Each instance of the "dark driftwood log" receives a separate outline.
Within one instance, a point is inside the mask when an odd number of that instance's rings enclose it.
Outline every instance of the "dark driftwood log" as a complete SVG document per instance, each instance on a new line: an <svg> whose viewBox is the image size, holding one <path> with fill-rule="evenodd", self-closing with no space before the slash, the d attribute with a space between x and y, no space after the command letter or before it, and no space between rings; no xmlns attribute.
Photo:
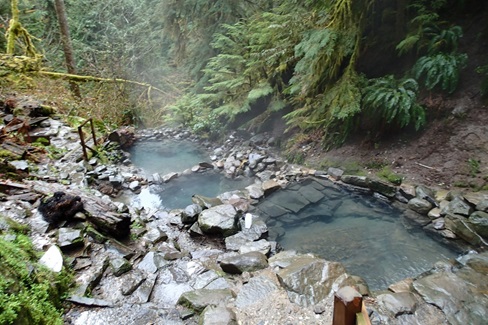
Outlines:
<svg viewBox="0 0 488 325"><path fill-rule="evenodd" d="M127 237L130 233L130 227L131 221L130 215L126 214L121 214L117 212L115 207L108 204L99 198L94 196L90 196L78 189L71 189L67 190L63 185L56 183L47 183L35 181L24 181L28 184L31 185L32 191L45 195L62 191L68 192L71 195L80 197L83 204L84 212L86 211L87 219L97 230L106 235L112 236L117 239L121 239Z"/></svg>

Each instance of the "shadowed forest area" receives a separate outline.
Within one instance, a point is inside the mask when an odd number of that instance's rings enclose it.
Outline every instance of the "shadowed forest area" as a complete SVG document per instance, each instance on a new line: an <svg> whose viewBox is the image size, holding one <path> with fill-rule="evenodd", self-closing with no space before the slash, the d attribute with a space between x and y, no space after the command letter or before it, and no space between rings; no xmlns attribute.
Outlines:
<svg viewBox="0 0 488 325"><path fill-rule="evenodd" d="M280 148L290 161L298 163L315 162L320 153L352 143L360 151L369 152L382 147L382 142L403 137L407 142L449 117L456 106L482 107L488 92L488 60L486 53L488 39L487 6L483 1L427 0L380 1L376 0L284 1L239 0L227 1L159 1L153 0L83 1L28 1L3 2L0 6L0 30L7 36L0 39L0 47L11 55L36 57L36 64L11 70L6 62L1 65L3 96L12 84L21 89L30 88L37 77L50 88L62 87L55 95L45 95L70 114L95 116L108 129L124 124L148 127L169 123L183 124L202 136L218 140L226 130L239 129L254 132L271 131L277 135ZM49 78L70 79L71 95L79 100L68 105L56 95L66 92L63 83L50 84ZM20 23L27 34L17 33L9 24L14 3L18 6ZM337 150L330 160L344 161L343 155L354 156L354 152L341 153ZM80 78L52 73L65 71L86 77ZM7 42L15 33L17 38L7 50ZM359 158L364 164L376 165L371 159ZM463 118L469 115L467 110L456 115ZM440 177L438 183L453 183ZM81 86L81 94L72 88ZM398 158L385 156L385 161ZM482 159L469 156L474 162Z"/></svg>

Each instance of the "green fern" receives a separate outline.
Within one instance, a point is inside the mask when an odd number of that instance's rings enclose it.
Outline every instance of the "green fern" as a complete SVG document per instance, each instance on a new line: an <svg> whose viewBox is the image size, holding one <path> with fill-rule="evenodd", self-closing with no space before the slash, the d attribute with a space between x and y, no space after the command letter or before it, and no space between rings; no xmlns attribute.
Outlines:
<svg viewBox="0 0 488 325"><path fill-rule="evenodd" d="M418 82L411 78L403 80L397 80L391 75L385 77L369 80L368 86L364 88L363 97L363 104L365 111L373 121L381 125L396 125L402 128L412 124L417 130L425 124L425 111L417 102Z"/></svg>
<svg viewBox="0 0 488 325"><path fill-rule="evenodd" d="M431 90L438 85L441 89L450 93L454 92L457 86L461 69L465 67L467 59L467 54L450 54L440 53L435 55L425 56L418 59L412 70L414 75L417 80L423 80L425 87L430 90Z"/></svg>

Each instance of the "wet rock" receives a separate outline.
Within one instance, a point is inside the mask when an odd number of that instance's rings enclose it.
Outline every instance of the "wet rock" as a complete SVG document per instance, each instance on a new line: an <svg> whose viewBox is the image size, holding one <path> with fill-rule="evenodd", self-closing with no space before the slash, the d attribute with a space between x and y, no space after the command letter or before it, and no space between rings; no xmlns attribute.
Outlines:
<svg viewBox="0 0 488 325"><path fill-rule="evenodd" d="M274 193L267 201L268 201L284 209L292 212L297 213L306 207L311 203L308 199L299 193L300 192L285 190L287 191L282 191Z"/></svg>
<svg viewBox="0 0 488 325"><path fill-rule="evenodd" d="M46 221L50 224L55 224L61 221L69 220L78 212L83 211L83 204L80 197L64 193L65 192L58 191L53 194L53 196L43 200L39 206L38 210Z"/></svg>
<svg viewBox="0 0 488 325"><path fill-rule="evenodd" d="M45 266L54 272L58 273L62 270L63 264L63 258L62 254L60 250L56 245L52 245L43 255L39 261L39 263Z"/></svg>
<svg viewBox="0 0 488 325"><path fill-rule="evenodd" d="M414 223L417 224L422 227L430 223L431 221L429 217L420 214L412 210L405 210L404 213L405 217Z"/></svg>
<svg viewBox="0 0 488 325"><path fill-rule="evenodd" d="M327 297L331 292L333 287L340 287L340 284L346 280L347 276L346 272L342 264L335 262L330 262L309 254L303 255L276 257L274 263L278 262L287 266L277 272L278 279L282 285L286 290L291 301L302 306L312 306L318 303Z"/></svg>
<svg viewBox="0 0 488 325"><path fill-rule="evenodd" d="M254 184L250 185L245 188L248 192L251 199L255 199L257 200L263 197L264 195L264 191L261 186L261 184Z"/></svg>
<svg viewBox="0 0 488 325"><path fill-rule="evenodd" d="M443 209L441 213L444 215L447 214L455 214L464 216L468 216L473 212L473 208L461 197L456 197L451 201L449 202L448 206Z"/></svg>
<svg viewBox="0 0 488 325"><path fill-rule="evenodd" d="M428 215L428 217L432 219L436 219L441 217L441 209L439 208L433 208L433 209L429 211L427 215Z"/></svg>
<svg viewBox="0 0 488 325"><path fill-rule="evenodd" d="M483 199L485 200L479 201L481 202L476 205L476 210L486 212L488 212L488 199Z"/></svg>
<svg viewBox="0 0 488 325"><path fill-rule="evenodd" d="M265 195L268 195L273 192L277 190L281 189L281 185L275 180L270 179L272 180L267 180L262 183L262 190L263 190Z"/></svg>
<svg viewBox="0 0 488 325"><path fill-rule="evenodd" d="M383 195L389 198L393 198L395 195L397 190L396 186L391 185L385 182L377 180L369 179L368 186L370 189Z"/></svg>
<svg viewBox="0 0 488 325"><path fill-rule="evenodd" d="M424 199L430 198L432 201L435 197L435 192L431 189L425 186L421 185L420 185L415 188L415 193L417 198Z"/></svg>
<svg viewBox="0 0 488 325"><path fill-rule="evenodd" d="M225 237L229 236L237 232L237 225L238 213L232 205L228 204L222 204L202 211L198 218L198 224L200 228L204 233L213 234L219 234Z"/></svg>
<svg viewBox="0 0 488 325"><path fill-rule="evenodd" d="M222 306L207 306L201 314L199 323L203 325L237 325L236 319L236 315L234 311L226 307Z"/></svg>
<svg viewBox="0 0 488 325"><path fill-rule="evenodd" d="M410 314L414 313L417 306L417 300L414 294L410 292L401 292L397 293L392 293L382 294L376 297L377 304L379 304L395 317L406 313Z"/></svg>
<svg viewBox="0 0 488 325"><path fill-rule="evenodd" d="M207 197L199 195L193 195L192 197L192 201L199 206L204 209L207 209L218 206L223 204L222 200L218 199L220 198L215 198Z"/></svg>
<svg viewBox="0 0 488 325"><path fill-rule="evenodd" d="M66 228L60 228L58 231L58 244L61 250L69 250L74 248L83 246L84 243L83 234L82 230L78 229Z"/></svg>
<svg viewBox="0 0 488 325"><path fill-rule="evenodd" d="M268 232L268 228L265 222L259 217L255 215L248 214L246 215L251 215L251 225L248 229L245 224L245 220L243 219L240 220L240 226L241 232L245 237L250 239L252 241L267 238Z"/></svg>
<svg viewBox="0 0 488 325"><path fill-rule="evenodd" d="M265 255L267 255L270 253L271 245L267 240L263 239L261 240L252 242L248 242L239 247L239 250L238 250L240 254L243 254L251 252L259 252Z"/></svg>
<svg viewBox="0 0 488 325"><path fill-rule="evenodd" d="M468 222L474 231L481 236L486 239L488 239L488 213L480 211L476 211L469 216L468 221Z"/></svg>
<svg viewBox="0 0 488 325"><path fill-rule="evenodd" d="M344 172L342 169L331 167L329 167L327 173L332 179L336 181L340 180Z"/></svg>
<svg viewBox="0 0 488 325"><path fill-rule="evenodd" d="M122 295L126 296L130 295L146 280L147 276L144 272L137 269L129 273L126 273L121 276L121 291Z"/></svg>
<svg viewBox="0 0 488 325"><path fill-rule="evenodd" d="M224 304L233 297L232 291L228 289L218 289L216 290L202 289L195 290L183 293L178 300L178 304L194 310L199 313L203 311L207 306L212 305L219 305Z"/></svg>
<svg viewBox="0 0 488 325"><path fill-rule="evenodd" d="M141 240L147 244L155 245L156 244L162 241L164 241L168 239L168 235L164 232L161 230L157 228L152 228L145 233L141 239Z"/></svg>
<svg viewBox="0 0 488 325"><path fill-rule="evenodd" d="M404 292L410 292L412 291L412 287L413 279L409 278L407 278L400 281L390 285L388 288L391 291L395 293Z"/></svg>
<svg viewBox="0 0 488 325"><path fill-rule="evenodd" d="M274 274L274 280L267 276L260 275L252 278L244 285L237 295L235 303L236 307L240 308L244 308L250 305L257 303L261 301L266 301L271 295L275 291L279 290L279 285L277 282L276 276Z"/></svg>
<svg viewBox="0 0 488 325"><path fill-rule="evenodd" d="M129 187L130 190L134 192L137 192L141 190L141 186L139 181L135 180L137 181L134 181L130 182Z"/></svg>
<svg viewBox="0 0 488 325"><path fill-rule="evenodd" d="M488 316L486 308L480 308L481 305L488 303L487 299L475 293L476 287L473 287L463 280L457 275L450 272L435 273L414 281L413 286L426 302L434 305L441 309L451 324L483 324L486 320Z"/></svg>
<svg viewBox="0 0 488 325"><path fill-rule="evenodd" d="M194 204L187 206L183 211L181 215L181 221L185 224L191 224L197 221L198 216L202 211L202 207L198 204Z"/></svg>
<svg viewBox="0 0 488 325"><path fill-rule="evenodd" d="M156 274L152 274L146 277L146 278L129 297L128 302L135 303L145 303L149 301L155 285L156 284L157 276Z"/></svg>
<svg viewBox="0 0 488 325"><path fill-rule="evenodd" d="M468 219L462 216L451 214L447 214L445 217L445 226L447 230L449 230L457 236L461 238L471 244L475 245L479 245L482 241L479 235L474 232L469 225Z"/></svg>
<svg viewBox="0 0 488 325"><path fill-rule="evenodd" d="M168 263L164 260L164 255L160 253L154 252L148 252L137 266L138 269L145 271L149 273L155 273L163 266Z"/></svg>
<svg viewBox="0 0 488 325"><path fill-rule="evenodd" d="M428 201L423 199L417 198L412 198L408 203L408 207L412 210L418 213L426 216L433 207L432 204Z"/></svg>
<svg viewBox="0 0 488 325"><path fill-rule="evenodd" d="M341 181L347 184L350 184L356 186L368 188L368 178L364 176L348 175L344 175L341 177Z"/></svg>
<svg viewBox="0 0 488 325"><path fill-rule="evenodd" d="M129 261L124 258L116 258L110 260L110 265L113 271L114 276L118 277L132 269L132 265Z"/></svg>
<svg viewBox="0 0 488 325"><path fill-rule="evenodd" d="M220 265L223 271L227 273L236 274L240 274L246 271L251 272L266 268L268 265L268 261L265 255L259 252L248 252L250 253L241 254L234 256L228 257L221 260Z"/></svg>

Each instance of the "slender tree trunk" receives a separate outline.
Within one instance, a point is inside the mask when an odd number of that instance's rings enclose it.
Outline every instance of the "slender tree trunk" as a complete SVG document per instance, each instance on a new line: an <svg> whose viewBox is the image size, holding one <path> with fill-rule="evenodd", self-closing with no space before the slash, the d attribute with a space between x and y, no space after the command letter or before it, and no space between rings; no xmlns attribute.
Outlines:
<svg viewBox="0 0 488 325"><path fill-rule="evenodd" d="M11 0L11 9L12 17L9 23L9 24L6 53L9 55L14 55L15 49L15 43L16 35L20 26L19 17L18 0Z"/></svg>
<svg viewBox="0 0 488 325"><path fill-rule="evenodd" d="M74 53L71 41L67 19L66 10L64 0L54 0L55 8L60 29L62 43L65 56L66 67L69 74L76 74L76 71L74 57ZM73 95L77 97L81 97L79 86L76 82L70 80L70 87Z"/></svg>

